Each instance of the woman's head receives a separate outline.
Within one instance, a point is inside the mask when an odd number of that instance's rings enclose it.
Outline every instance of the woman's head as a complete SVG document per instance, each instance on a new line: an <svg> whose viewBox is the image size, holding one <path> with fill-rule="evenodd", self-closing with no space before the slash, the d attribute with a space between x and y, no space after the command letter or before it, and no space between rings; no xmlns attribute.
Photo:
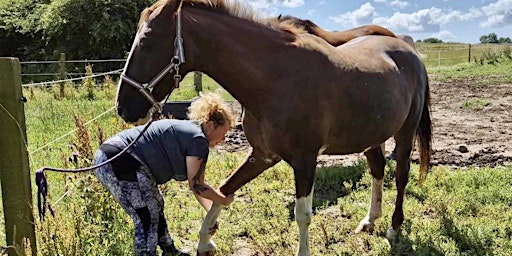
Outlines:
<svg viewBox="0 0 512 256"><path fill-rule="evenodd" d="M188 109L188 118L197 122L202 127L211 147L212 147L225 140L223 139L228 130L235 125L235 118L230 108L218 94L210 92L200 93L200 98L194 101Z"/></svg>

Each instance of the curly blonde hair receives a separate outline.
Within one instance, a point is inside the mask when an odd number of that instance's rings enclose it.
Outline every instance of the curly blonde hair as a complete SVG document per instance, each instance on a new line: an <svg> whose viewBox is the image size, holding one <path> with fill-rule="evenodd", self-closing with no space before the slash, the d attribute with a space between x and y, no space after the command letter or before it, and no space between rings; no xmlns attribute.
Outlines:
<svg viewBox="0 0 512 256"><path fill-rule="evenodd" d="M188 110L188 116L189 120L193 120L201 125L209 121L214 121L215 127L222 126L227 123L232 128L235 124L235 118L230 107L228 106L219 94L211 92L200 92L200 98L192 102Z"/></svg>

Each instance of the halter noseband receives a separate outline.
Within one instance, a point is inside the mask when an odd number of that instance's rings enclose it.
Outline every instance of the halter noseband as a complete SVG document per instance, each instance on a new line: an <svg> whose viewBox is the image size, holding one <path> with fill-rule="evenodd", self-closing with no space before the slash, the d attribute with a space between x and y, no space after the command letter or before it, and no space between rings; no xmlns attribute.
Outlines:
<svg viewBox="0 0 512 256"><path fill-rule="evenodd" d="M179 73L179 66L183 63L185 63L185 58L184 51L182 34L181 17L181 9L179 9L176 14L176 36L174 42L175 53L168 65L161 70L149 83L141 83L132 78L125 74L126 70L121 74L121 80L138 89L141 94L152 104L152 108L158 111L160 111L162 107L160 103L156 100L152 94L152 91L155 85L162 80L163 77L169 72L174 72L174 84L171 90L178 88L181 79L181 75Z"/></svg>

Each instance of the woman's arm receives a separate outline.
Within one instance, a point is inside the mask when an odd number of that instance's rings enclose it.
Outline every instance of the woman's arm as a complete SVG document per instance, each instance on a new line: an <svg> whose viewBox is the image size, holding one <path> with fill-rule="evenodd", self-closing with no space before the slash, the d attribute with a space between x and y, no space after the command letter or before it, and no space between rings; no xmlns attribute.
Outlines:
<svg viewBox="0 0 512 256"><path fill-rule="evenodd" d="M204 177L206 162L201 159L197 157L191 156L186 156L187 173L190 190L191 189L199 203L208 211L213 203L211 202L216 202L226 206L230 204L234 200L234 196L233 194L226 196L214 189L210 186L204 182Z"/></svg>

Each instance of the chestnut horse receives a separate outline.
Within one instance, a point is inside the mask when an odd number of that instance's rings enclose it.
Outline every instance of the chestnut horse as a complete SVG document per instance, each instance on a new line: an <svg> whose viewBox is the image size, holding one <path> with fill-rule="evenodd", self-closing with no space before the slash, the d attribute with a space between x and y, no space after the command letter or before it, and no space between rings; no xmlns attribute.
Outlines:
<svg viewBox="0 0 512 256"><path fill-rule="evenodd" d="M269 19L276 19L279 21L291 21L295 26L300 27L307 31L309 33L315 35L324 39L330 44L334 46L339 46L355 38L367 35L380 35L384 36L397 37L394 33L383 27L376 25L366 25L343 31L327 31L321 28L310 20L305 20L301 19L288 15L283 16L279 15L278 17Z"/></svg>
<svg viewBox="0 0 512 256"><path fill-rule="evenodd" d="M385 36L365 36L354 39L338 47L334 47L322 39L287 21L270 22L259 18L247 5L231 0L160 0L142 12L138 30L119 85L116 104L118 113L125 121L133 123L148 120L152 108L159 108L159 102L172 92L183 76L192 71L202 71L214 79L245 107L243 122L244 131L252 149L243 163L219 188L222 193L227 195L235 192L270 167L283 160L292 167L296 186L295 218L299 228L299 247L296 255L310 255L308 228L311 221L313 192L317 156L321 154L346 154L364 152L373 178L369 213L361 222L357 230L372 231L375 219L381 216L382 195L385 160L379 145L392 136L396 142L396 167L395 174L397 190L395 207L387 237L395 236L403 222L403 203L410 165L410 157L414 142L418 137L420 157L420 179L427 174L431 151L431 128L428 78L424 64L413 49L402 40ZM222 208L215 203L206 216L200 231L200 239L197 250L199 255L212 255L216 249L208 230L214 226Z"/></svg>
<svg viewBox="0 0 512 256"><path fill-rule="evenodd" d="M385 28L377 25L370 24L343 31L328 31L321 28L310 20L305 20L295 17L288 15L284 16L280 15L275 18L269 18L270 20L275 19L278 21L291 21L294 25L302 28L309 33L317 36L324 39L330 44L334 46L339 46L349 41L358 37L369 35L377 35L395 37L400 39L408 43L411 47L415 48L414 41L412 37L408 35L402 34L397 35Z"/></svg>

